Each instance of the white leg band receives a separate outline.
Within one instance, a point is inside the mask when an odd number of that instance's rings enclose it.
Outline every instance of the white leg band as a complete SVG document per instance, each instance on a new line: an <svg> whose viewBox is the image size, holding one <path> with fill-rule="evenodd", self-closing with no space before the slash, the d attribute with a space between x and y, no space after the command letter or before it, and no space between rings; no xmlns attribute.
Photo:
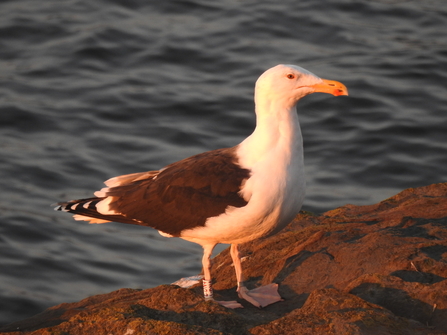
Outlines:
<svg viewBox="0 0 447 335"><path fill-rule="evenodd" d="M205 300L212 300L213 298L213 290L211 284L211 280L205 280L204 278L203 283L204 296Z"/></svg>

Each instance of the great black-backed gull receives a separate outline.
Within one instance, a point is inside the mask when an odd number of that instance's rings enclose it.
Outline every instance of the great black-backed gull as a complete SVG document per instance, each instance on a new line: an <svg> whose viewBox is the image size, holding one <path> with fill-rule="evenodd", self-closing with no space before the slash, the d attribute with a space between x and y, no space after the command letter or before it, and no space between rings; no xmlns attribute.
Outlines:
<svg viewBox="0 0 447 335"><path fill-rule="evenodd" d="M275 234L291 222L300 210L305 195L305 184L302 136L296 108L297 101L308 94L319 92L328 93L336 96L348 94L346 86L336 81L325 80L300 67L292 65L278 65L263 73L256 82L255 95L256 128L250 136L234 147L215 150L199 154L171 164L160 170L118 176L105 181L106 187L94 193L95 197L59 203L55 209L73 213L76 220L84 220L92 223L119 222L151 227L167 237L178 237L201 245L204 250L202 262L204 271L203 286L205 299L213 300L213 293L211 285L210 258L214 247L219 243L231 244L230 252L235 268L238 295L259 308L281 300L275 284L249 291L245 286L238 248L239 244ZM223 305L231 308L242 307L237 302L219 301Z"/></svg>

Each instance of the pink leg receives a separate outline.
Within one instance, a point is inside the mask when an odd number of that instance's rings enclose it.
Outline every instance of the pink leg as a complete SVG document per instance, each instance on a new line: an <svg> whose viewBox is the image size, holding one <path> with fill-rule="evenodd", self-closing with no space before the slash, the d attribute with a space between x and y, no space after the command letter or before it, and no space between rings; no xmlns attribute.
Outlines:
<svg viewBox="0 0 447 335"><path fill-rule="evenodd" d="M205 245L207 246L203 246L204 252L202 260L203 269L204 273L203 284L204 296L205 300L213 300L213 292L211 284L211 275L210 271L211 263L210 259L215 245Z"/></svg>
<svg viewBox="0 0 447 335"><path fill-rule="evenodd" d="M212 281L210 269L211 267L211 263L210 259L215 245L207 245L203 246L204 250L204 254L202 260L204 274L203 283L204 296L205 300L209 301L210 300L214 300L213 295L213 291L211 281ZM235 308L242 308L244 307L235 301L215 301L225 307L234 309Z"/></svg>
<svg viewBox="0 0 447 335"><path fill-rule="evenodd" d="M249 291L245 286L243 282L244 281L242 272L242 268L238 246L237 244L232 244L230 249L230 253L232 258L235 270L237 281L237 290L239 297L249 302L255 306L261 308L282 300L277 290L278 286L277 284L270 284L265 286L259 287L253 290Z"/></svg>
<svg viewBox="0 0 447 335"><path fill-rule="evenodd" d="M236 275L238 290L241 285L243 286L243 281L244 281L242 272L242 268L240 256L237 244L231 244L230 251L230 252L233 262Z"/></svg>

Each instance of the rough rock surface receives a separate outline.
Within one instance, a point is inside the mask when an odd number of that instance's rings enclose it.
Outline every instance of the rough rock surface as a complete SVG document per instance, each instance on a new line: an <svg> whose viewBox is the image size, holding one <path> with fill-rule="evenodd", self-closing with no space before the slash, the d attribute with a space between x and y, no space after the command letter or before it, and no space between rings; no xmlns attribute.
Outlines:
<svg viewBox="0 0 447 335"><path fill-rule="evenodd" d="M244 256L243 265L249 288L273 282L279 283L279 292L285 300L260 310L244 302L245 309L230 310L212 302L203 301L200 285L187 289L166 285L144 290L123 289L103 295L93 296L79 302L55 306L29 319L11 324L0 331L7 334L124 334L366 334L447 334L447 182L404 191L375 205L365 206L346 205L318 216L303 212L281 233L270 238L246 244L241 247ZM215 292L219 300L237 299L231 258L227 249L214 259L212 271L216 279Z"/></svg>

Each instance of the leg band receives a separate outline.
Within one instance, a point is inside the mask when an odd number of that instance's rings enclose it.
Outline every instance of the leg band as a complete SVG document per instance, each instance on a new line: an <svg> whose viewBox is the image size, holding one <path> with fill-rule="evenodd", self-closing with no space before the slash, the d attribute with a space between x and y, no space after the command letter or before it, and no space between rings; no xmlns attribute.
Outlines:
<svg viewBox="0 0 447 335"><path fill-rule="evenodd" d="M203 283L204 296L205 300L212 300L213 298L213 290L211 284L211 280L205 280L204 278Z"/></svg>

